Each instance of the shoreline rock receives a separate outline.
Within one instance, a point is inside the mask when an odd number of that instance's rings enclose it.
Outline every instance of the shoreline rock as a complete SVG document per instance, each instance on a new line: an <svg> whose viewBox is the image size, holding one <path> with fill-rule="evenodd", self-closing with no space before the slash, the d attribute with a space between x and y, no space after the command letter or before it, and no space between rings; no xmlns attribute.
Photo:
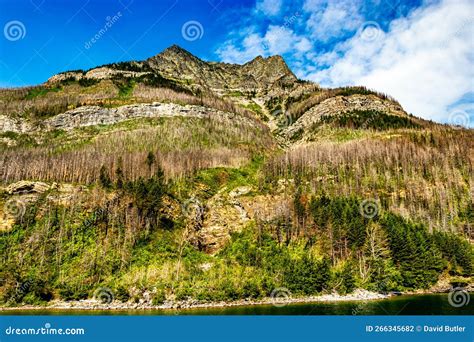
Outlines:
<svg viewBox="0 0 474 342"><path fill-rule="evenodd" d="M344 295L340 295L336 293L315 296L299 297L277 298L268 297L259 300L245 299L229 302L224 301L218 302L200 302L194 299L190 299L181 301L172 301L168 300L160 305L154 305L145 302L139 303L114 301L110 303L102 303L93 299L66 302L62 301L53 301L49 305L43 306L26 305L15 307L0 307L0 311L31 310L42 310L46 309L55 310L125 310L176 310L218 308L242 306L273 305L280 307L292 304L313 303L323 302L364 301L381 300L391 298L392 294L384 294L372 292L364 290L356 290L352 294Z"/></svg>

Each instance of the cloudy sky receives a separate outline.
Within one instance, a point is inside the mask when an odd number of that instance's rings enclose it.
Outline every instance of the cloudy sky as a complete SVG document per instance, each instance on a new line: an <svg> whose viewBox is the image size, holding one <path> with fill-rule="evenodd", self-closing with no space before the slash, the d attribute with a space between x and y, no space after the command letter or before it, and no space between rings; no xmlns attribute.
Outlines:
<svg viewBox="0 0 474 342"><path fill-rule="evenodd" d="M267 55L282 54L299 77L317 82L324 86L364 85L389 94L399 100L406 110L419 116L439 121L458 121L464 124L474 113L474 0L464 0L415 2L343 0L338 1L306 0L295 6L295 2L286 2L282 0L259 0L250 15L241 19L241 28L229 33L228 38L218 49L217 54L222 60L230 62L243 62L257 54Z"/></svg>
<svg viewBox="0 0 474 342"><path fill-rule="evenodd" d="M202 58L242 64L260 55L266 56L281 54L298 77L317 82L323 86L364 85L395 97L409 112L428 119L474 126L474 0L421 1L373 0L256 0L233 1L227 0L170 0L70 1L65 3L55 0L0 0L0 23L3 27L4 38L0 42L0 86L16 86L40 83L56 72L72 69L86 69L94 66L119 60L144 59L173 44L178 44Z"/></svg>

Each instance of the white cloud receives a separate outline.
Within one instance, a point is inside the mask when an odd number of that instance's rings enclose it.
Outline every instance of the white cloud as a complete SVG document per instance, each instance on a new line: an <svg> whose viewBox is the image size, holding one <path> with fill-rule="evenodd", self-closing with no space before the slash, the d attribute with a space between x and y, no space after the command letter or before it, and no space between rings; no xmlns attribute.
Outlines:
<svg viewBox="0 0 474 342"><path fill-rule="evenodd" d="M297 76L313 80L324 86L364 85L395 97L407 111L419 116L439 121L447 121L454 106L466 93L474 93L474 2L470 0L425 0L422 5L408 14L390 22L374 7L370 7L370 1L374 4L379 0L340 0L300 0L303 5L296 13L288 6L283 8L281 1L257 1L257 7L241 23L244 28L229 35L227 40L215 52L225 62L244 63L260 55L266 56L276 54L283 55ZM472 116L472 97L467 103L470 107L468 114ZM397 14L406 13L408 5L404 4L404 9ZM380 18L378 23L371 22L375 18ZM282 15L271 17L274 12ZM292 20L282 20L291 16Z"/></svg>
<svg viewBox="0 0 474 342"><path fill-rule="evenodd" d="M474 24L474 4L469 0L452 0L416 10L407 17L392 22L387 33L381 35L374 42L367 42L360 34L347 41L336 46L334 51L314 59L316 63L326 62L331 64L327 69L309 73L305 76L327 86L337 86L351 84L360 84L385 92L397 98L407 111L423 117L446 122L448 115L448 106L460 99L465 94L473 91L474 67Z"/></svg>
<svg viewBox="0 0 474 342"><path fill-rule="evenodd" d="M287 52L291 49L294 37L294 35L292 31L284 27L270 25L266 33L264 38L264 42L268 45L269 53L272 54L282 54Z"/></svg>
<svg viewBox="0 0 474 342"><path fill-rule="evenodd" d="M268 16L275 16L279 14L282 6L282 0L258 0L256 6L257 11L259 11Z"/></svg>
<svg viewBox="0 0 474 342"><path fill-rule="evenodd" d="M268 48L270 54L274 55L278 54L279 55L291 52L297 53L301 52L305 52L312 48L312 43L305 37L296 35L292 30L285 26L280 26L270 25L263 39L264 43Z"/></svg>
<svg viewBox="0 0 474 342"><path fill-rule="evenodd" d="M226 42L216 51L222 61L229 63L235 63L242 64L251 60L257 56L265 54L265 46L263 43L262 37L256 33L251 33L245 37L240 45L231 40Z"/></svg>
<svg viewBox="0 0 474 342"><path fill-rule="evenodd" d="M312 42L311 44L310 40L305 37L301 37L299 41L294 44L295 47L297 51L301 52L305 52L309 51L312 47Z"/></svg>
<svg viewBox="0 0 474 342"><path fill-rule="evenodd" d="M291 52L296 56L300 56L312 48L312 44L306 37L297 35L289 28L285 26L270 25L263 36L254 32L246 34L242 41L236 40L230 40L225 43L216 51L222 61L230 63L244 63L254 58L259 55L280 55Z"/></svg>
<svg viewBox="0 0 474 342"><path fill-rule="evenodd" d="M313 39L324 42L339 37L348 32L356 30L363 21L362 16L359 14L358 9L359 2L355 0L327 1L314 0L307 0L303 6L304 10L311 14L307 22L307 28Z"/></svg>

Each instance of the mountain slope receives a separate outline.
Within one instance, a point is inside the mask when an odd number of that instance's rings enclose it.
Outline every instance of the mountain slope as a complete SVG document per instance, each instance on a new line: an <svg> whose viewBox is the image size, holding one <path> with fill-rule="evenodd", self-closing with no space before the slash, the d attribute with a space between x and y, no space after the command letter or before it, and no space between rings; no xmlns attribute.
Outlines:
<svg viewBox="0 0 474 342"><path fill-rule="evenodd" d="M85 71L70 71L53 76L44 84L32 87L0 90L0 303L6 305L90 298L105 287L117 301L161 305L165 300L174 303L191 299L201 302L267 297L282 287L294 296L306 296L334 290L345 294L359 288L382 292L433 287L438 282L472 282L474 255L472 246L474 217L473 189L474 130L437 124L407 114L394 98L362 87L322 88L315 83L298 80L281 57L257 58L243 65L207 62L174 45L159 54L144 61L112 63Z"/></svg>

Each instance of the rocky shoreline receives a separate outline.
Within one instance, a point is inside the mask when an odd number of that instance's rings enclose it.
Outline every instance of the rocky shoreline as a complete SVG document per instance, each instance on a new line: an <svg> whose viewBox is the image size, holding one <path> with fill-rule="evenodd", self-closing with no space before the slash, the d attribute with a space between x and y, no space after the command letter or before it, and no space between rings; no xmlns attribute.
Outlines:
<svg viewBox="0 0 474 342"><path fill-rule="evenodd" d="M66 301L53 301L45 306L26 305L14 307L0 307L0 311L31 310L42 310L47 309L56 310L171 310L217 308L241 306L266 305L273 305L278 307L282 307L290 304L305 303L330 302L353 301L369 301L386 299L392 297L392 294L384 294L362 290L357 290L350 294L342 295L335 293L316 296L298 297L268 297L260 300L244 299L235 301L207 302L201 302L197 300L190 299L181 301L176 301L166 300L162 305L153 305L148 302L137 303L127 302L125 303L115 300L110 303L102 303L98 300L92 299L64 302Z"/></svg>
<svg viewBox="0 0 474 342"><path fill-rule="evenodd" d="M380 293L357 288L352 294L341 295L335 292L316 296L291 297L287 289L281 288L276 289L274 296L261 299L244 299L233 301L203 302L194 299L180 300L165 300L161 305L153 305L150 299L142 299L138 302L123 302L116 300L108 301L104 303L96 299L89 299L74 301L68 301L54 300L45 305L23 305L12 307L0 306L0 311L33 310L111 310L121 311L136 310L179 310L202 309L221 308L243 306L272 305L278 307L282 307L292 304L315 303L331 303L347 301L350 302L363 302L388 299L395 296L404 295L416 295L448 293L452 291L461 290L469 293L474 292L474 284L471 283L464 287L460 288L454 288L447 279L443 279L429 289L423 289L401 292Z"/></svg>

